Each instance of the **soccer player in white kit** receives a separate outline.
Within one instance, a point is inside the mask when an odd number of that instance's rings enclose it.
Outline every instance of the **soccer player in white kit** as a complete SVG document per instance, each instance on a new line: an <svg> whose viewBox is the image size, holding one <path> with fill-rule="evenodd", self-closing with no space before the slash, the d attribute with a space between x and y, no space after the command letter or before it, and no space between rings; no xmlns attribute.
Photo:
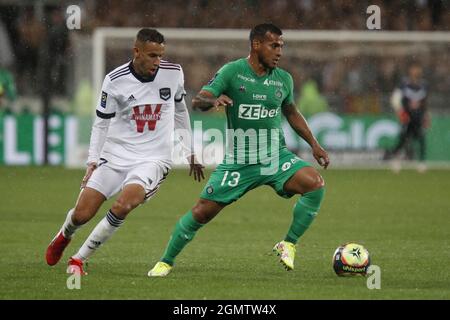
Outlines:
<svg viewBox="0 0 450 320"><path fill-rule="evenodd" d="M136 207L154 196L170 170L173 147L174 129L181 130L189 137L181 141L184 152L190 163L190 175L194 174L194 179L199 181L204 177L202 165L197 162L191 150L190 139L191 130L189 116L184 99L184 78L181 66L162 60L165 48L163 35L154 29L140 29L135 42L133 60L115 69L105 77L100 98L96 108L96 118L92 129L86 173L81 184L81 191L75 207L69 210L63 226L47 248L46 257L47 263L52 266L58 262L76 230L93 218L101 205L109 198L121 191L105 218L99 222L77 253L69 259L68 272L84 274L83 264L122 224L127 215Z"/></svg>

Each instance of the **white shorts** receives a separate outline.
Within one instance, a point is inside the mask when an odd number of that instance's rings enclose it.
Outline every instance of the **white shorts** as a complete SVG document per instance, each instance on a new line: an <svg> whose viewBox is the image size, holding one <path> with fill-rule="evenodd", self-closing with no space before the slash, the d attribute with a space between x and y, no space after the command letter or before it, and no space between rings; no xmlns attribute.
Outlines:
<svg viewBox="0 0 450 320"><path fill-rule="evenodd" d="M108 199L123 189L125 185L132 184L140 184L144 189L146 194L145 197L145 201L147 201L154 196L162 183L166 178L169 172L169 167L160 161L152 161L144 162L128 166L115 166L104 159L101 159L98 168L93 173L86 185L86 186L94 189L100 192Z"/></svg>

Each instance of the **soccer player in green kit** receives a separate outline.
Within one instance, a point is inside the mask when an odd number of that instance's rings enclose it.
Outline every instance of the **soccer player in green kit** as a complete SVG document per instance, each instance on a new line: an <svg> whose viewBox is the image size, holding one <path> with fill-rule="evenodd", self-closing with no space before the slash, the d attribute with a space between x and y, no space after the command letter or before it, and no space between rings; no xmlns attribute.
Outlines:
<svg viewBox="0 0 450 320"><path fill-rule="evenodd" d="M240 198L247 192L261 185L270 185L280 197L289 198L296 194L301 195L293 210L293 221L284 240L276 244L272 250L280 256L280 261L288 271L293 269L297 241L311 224L319 210L324 194L324 180L315 168L286 149L281 128L281 111L295 132L311 146L313 156L323 168L327 168L329 161L327 153L319 144L311 132L303 116L298 112L294 102L292 77L289 73L277 67L282 53L283 42L281 30L272 24L261 24L254 27L250 34L250 56L225 64L215 76L199 93L193 100L193 108L205 111L211 108L223 106L226 110L228 127L227 143L228 147L225 158L212 174L204 188L196 205L178 220L161 260L149 271L148 276L166 276L171 271L176 257L193 238L198 230L218 214L224 207Z"/></svg>

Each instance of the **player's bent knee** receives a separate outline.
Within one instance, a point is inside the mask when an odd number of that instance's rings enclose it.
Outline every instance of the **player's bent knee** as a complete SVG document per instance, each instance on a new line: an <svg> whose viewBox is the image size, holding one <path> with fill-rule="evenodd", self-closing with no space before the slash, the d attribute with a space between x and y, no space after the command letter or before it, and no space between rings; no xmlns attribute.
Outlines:
<svg viewBox="0 0 450 320"><path fill-rule="evenodd" d="M192 215L195 220L200 223L204 224L208 222L213 218L211 217L210 219L208 212L207 212L205 204L204 204L201 199L192 209Z"/></svg>
<svg viewBox="0 0 450 320"><path fill-rule="evenodd" d="M88 207L81 207L77 205L74 210L73 214L72 215L72 223L78 226L82 225L86 223L94 216L96 212L92 209Z"/></svg>
<svg viewBox="0 0 450 320"><path fill-rule="evenodd" d="M124 219L132 210L138 206L138 204L135 204L121 199L117 199L114 203L111 209L114 214L119 218Z"/></svg>
<svg viewBox="0 0 450 320"><path fill-rule="evenodd" d="M314 171L310 172L309 171L307 175L305 175L304 179L300 179L300 188L304 190L304 194L305 193L317 190L324 187L325 185L324 179L322 177L314 168Z"/></svg>
<svg viewBox="0 0 450 320"><path fill-rule="evenodd" d="M318 173L314 180L314 182L312 186L311 191L318 190L316 189L324 188L325 186L325 182L322 176Z"/></svg>
<svg viewBox="0 0 450 320"><path fill-rule="evenodd" d="M285 190L291 193L300 194L305 194L309 192L323 188L325 184L324 180L317 170L311 167L307 167L298 171L285 185Z"/></svg>
<svg viewBox="0 0 450 320"><path fill-rule="evenodd" d="M200 223L204 224L208 222L214 218L220 211L223 207L212 201L204 200L205 199L200 199L197 203L192 209L192 214L195 220Z"/></svg>
<svg viewBox="0 0 450 320"><path fill-rule="evenodd" d="M88 187L86 187L80 194L75 206L72 216L72 222L76 225L82 225L86 223L93 217L94 217L100 207L106 199L106 198L103 194L96 190Z"/></svg>

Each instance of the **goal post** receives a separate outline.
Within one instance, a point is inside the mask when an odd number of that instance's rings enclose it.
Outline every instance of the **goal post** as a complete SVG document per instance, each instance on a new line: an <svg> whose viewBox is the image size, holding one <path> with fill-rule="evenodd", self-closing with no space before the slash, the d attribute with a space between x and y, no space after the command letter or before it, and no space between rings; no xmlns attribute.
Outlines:
<svg viewBox="0 0 450 320"><path fill-rule="evenodd" d="M285 30L282 35L286 42L357 42L361 43L370 42L417 43L445 43L450 44L450 32L433 32L375 31L344 31L340 30L320 31L304 30L306 31L292 30ZM130 45L140 28L126 28L104 27L95 29L92 38L93 58L92 67L95 92L99 92L105 73L105 44L107 39L125 39L130 40ZM248 40L250 30L242 29L204 29L188 28L184 29L172 28L162 28L158 29L165 37L168 41L175 40L204 40L217 41L223 40L246 41Z"/></svg>

